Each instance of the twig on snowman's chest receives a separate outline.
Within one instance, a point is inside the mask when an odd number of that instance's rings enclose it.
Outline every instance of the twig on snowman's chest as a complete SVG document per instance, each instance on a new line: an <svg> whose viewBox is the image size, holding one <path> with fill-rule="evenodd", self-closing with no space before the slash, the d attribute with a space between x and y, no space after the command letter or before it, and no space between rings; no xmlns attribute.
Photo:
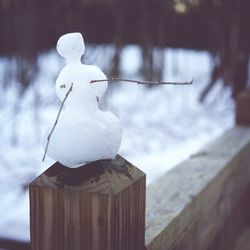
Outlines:
<svg viewBox="0 0 250 250"><path fill-rule="evenodd" d="M129 82L133 83L142 84L148 84L155 85L159 84L172 85L191 85L193 82L193 80L189 81L191 82L173 82L157 81L145 81L129 79L121 78L114 78L110 77L110 78L98 80L91 80L90 83L106 82L117 81Z"/></svg>
<svg viewBox="0 0 250 250"><path fill-rule="evenodd" d="M43 161L45 160L49 144L50 140L50 139L57 124L64 104L73 88L73 83L71 83L71 86L67 92L62 102L59 110L54 124L47 138L47 142L44 153L42 160Z"/></svg>

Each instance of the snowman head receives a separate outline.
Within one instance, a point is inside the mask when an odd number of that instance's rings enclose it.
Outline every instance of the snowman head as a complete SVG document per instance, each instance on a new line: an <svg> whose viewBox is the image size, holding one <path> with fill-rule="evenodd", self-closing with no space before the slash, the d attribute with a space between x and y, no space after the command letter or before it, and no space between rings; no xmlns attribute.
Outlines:
<svg viewBox="0 0 250 250"><path fill-rule="evenodd" d="M81 34L81 33L76 32L74 33L69 33L64 35L60 37L57 43L57 49L58 53L68 61L75 61L73 60L79 61L81 58L85 51L85 47L83 38Z"/></svg>

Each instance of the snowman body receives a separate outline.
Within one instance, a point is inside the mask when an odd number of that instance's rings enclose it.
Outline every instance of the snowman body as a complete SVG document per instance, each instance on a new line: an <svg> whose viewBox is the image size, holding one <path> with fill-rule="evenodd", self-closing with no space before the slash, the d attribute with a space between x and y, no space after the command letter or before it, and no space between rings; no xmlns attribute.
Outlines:
<svg viewBox="0 0 250 250"><path fill-rule="evenodd" d="M59 53L66 59L67 63L60 73L56 81L56 92L58 97L63 101L72 84L72 90L65 101L64 106L56 126L51 136L47 152L50 157L68 167L77 167L93 161L104 159L111 159L115 158L121 142L122 132L121 126L117 117L113 114L109 112L104 112L99 109L98 105L98 101L103 95L107 88L107 83L91 83L91 80L106 79L105 75L98 67L90 65L85 65L81 63L81 57L85 50L83 39L80 33L70 33L63 36L58 40L57 49ZM48 130L46 137L51 130L52 126Z"/></svg>

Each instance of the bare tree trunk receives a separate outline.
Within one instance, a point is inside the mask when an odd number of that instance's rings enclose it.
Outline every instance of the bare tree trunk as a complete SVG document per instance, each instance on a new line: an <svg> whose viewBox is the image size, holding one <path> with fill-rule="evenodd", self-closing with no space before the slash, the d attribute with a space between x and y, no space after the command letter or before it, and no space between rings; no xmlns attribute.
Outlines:
<svg viewBox="0 0 250 250"><path fill-rule="evenodd" d="M239 92L240 92L246 87L248 75L247 69L248 65L248 54L242 51L240 44L240 39L245 35L241 31L242 24L241 21L241 17L240 2L236 0L232 0L228 2L224 2L224 4L227 8L226 10L221 7L215 6L217 5L212 6L211 25L211 29L214 43L211 49L215 51L215 54L219 56L219 61L215 61L215 62L210 81L202 92L200 96L200 101L204 101L206 97L209 93L215 84L217 80L222 79L225 85L231 85L233 92L233 97L235 98ZM218 48L217 50L214 48Z"/></svg>

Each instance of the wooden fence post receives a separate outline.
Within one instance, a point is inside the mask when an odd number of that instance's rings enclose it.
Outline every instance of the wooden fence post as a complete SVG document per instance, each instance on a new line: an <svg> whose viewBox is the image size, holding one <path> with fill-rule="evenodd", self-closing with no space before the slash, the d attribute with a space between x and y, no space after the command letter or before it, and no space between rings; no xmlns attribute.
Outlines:
<svg viewBox="0 0 250 250"><path fill-rule="evenodd" d="M250 124L250 89L247 89L239 94L236 99L236 124L238 125L242 125L249 126Z"/></svg>
<svg viewBox="0 0 250 250"><path fill-rule="evenodd" d="M123 158L118 155L115 160L102 160L90 163L83 167L73 169L64 167L58 162L53 165L30 184L30 210L31 232L31 240L32 250L144 250L145 218L145 174Z"/></svg>

